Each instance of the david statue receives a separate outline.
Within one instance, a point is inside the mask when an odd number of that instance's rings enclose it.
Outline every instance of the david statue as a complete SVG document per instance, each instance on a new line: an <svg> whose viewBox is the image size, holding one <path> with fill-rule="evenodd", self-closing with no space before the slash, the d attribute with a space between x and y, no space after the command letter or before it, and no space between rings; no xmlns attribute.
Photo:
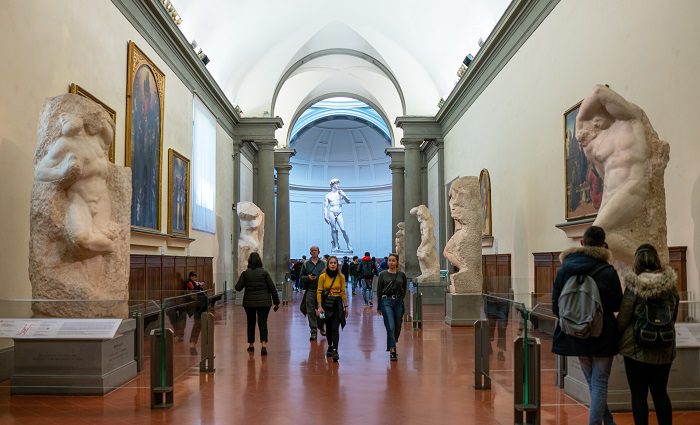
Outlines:
<svg viewBox="0 0 700 425"><path fill-rule="evenodd" d="M342 202L351 203L344 191L339 188L340 180L335 178L330 181L331 191L325 195L323 212L324 216L324 221L331 226L332 248L331 252L336 253L352 253L354 249L350 246L349 237L345 229L342 211ZM338 233L339 229L342 234L346 243L347 249L341 250L339 243Z"/></svg>

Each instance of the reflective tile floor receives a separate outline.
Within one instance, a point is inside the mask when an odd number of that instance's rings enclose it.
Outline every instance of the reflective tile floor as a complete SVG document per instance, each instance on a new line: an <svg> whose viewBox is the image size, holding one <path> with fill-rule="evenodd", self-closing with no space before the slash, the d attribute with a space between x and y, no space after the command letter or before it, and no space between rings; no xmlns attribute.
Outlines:
<svg viewBox="0 0 700 425"><path fill-rule="evenodd" d="M508 341L505 360L491 360L492 389L474 390L473 328L450 328L442 322L444 306L426 306L425 322L422 331L413 331L407 323L399 340L399 362L390 362L386 347L386 336L381 318L374 308L365 307L360 296L351 299L349 323L341 334L339 363L335 364L325 357L326 343L324 338L309 343L307 322L298 310L300 294L294 293L294 303L270 315L269 355L263 358L257 344L253 354L246 353L245 316L242 307L231 304L216 305L215 314L215 374L200 373L198 367L199 357L190 354L187 340L175 343L175 406L166 410L150 410L149 358L143 371L133 381L103 397L25 396L10 396L9 381L0 383L0 424L44 425L113 424L356 424L513 424L512 349ZM587 424L587 408L554 387L553 361L547 341L542 343L542 424ZM700 412L675 412L675 425L700 425ZM615 413L618 425L633 424L631 413ZM514 325L509 328L509 342L517 331ZM189 322L184 336L189 337ZM657 423L652 415L651 424Z"/></svg>

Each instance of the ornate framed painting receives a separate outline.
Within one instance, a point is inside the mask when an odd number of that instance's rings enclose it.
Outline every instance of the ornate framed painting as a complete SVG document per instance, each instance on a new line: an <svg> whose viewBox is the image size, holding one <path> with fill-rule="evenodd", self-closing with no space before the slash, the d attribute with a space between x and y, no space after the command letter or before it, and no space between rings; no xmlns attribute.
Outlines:
<svg viewBox="0 0 700 425"><path fill-rule="evenodd" d="M165 75L155 65L131 40L128 45L127 91L126 108L126 146L125 165L132 168L132 199L131 222L134 227L159 231L161 227L161 194L163 121L164 109L164 87Z"/></svg>
<svg viewBox="0 0 700 425"><path fill-rule="evenodd" d="M69 93L77 94L87 98L95 102L101 106L105 109L112 119L116 128L116 111L108 106L90 93L80 86L72 82L69 87ZM116 131L113 135L113 138L109 153L109 161L113 163L115 162L115 145L116 137L115 139Z"/></svg>
<svg viewBox="0 0 700 425"><path fill-rule="evenodd" d="M597 213L602 201L603 191L603 179L587 159L582 147L576 138L575 129L577 115L582 102L579 102L564 113L565 191L565 217L567 221L585 218L594 217Z"/></svg>
<svg viewBox="0 0 700 425"><path fill-rule="evenodd" d="M190 160L172 149L168 149L168 233L172 235L185 236L189 236L189 218L190 204L189 200Z"/></svg>
<svg viewBox="0 0 700 425"><path fill-rule="evenodd" d="M480 173L479 180L481 197L482 215L482 236L492 236L492 220L491 191L490 176L487 169L482 169Z"/></svg>

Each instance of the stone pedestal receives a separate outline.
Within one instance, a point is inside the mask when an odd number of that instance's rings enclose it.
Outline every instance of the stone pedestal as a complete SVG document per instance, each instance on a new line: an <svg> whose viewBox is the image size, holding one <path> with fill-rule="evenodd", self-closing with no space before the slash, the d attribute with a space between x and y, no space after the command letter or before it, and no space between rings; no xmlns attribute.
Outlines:
<svg viewBox="0 0 700 425"><path fill-rule="evenodd" d="M673 363L668 384L668 393L674 410L695 410L700 409L700 373L697 367L700 352L700 348L678 348L677 356ZM608 389L608 404L611 411L631 411L629 387L626 377L623 356L618 355L615 358L611 372ZM564 380L564 388L566 394L587 405L590 401L588 388L577 357L567 357L567 374ZM649 396L649 408L653 411L653 402Z"/></svg>
<svg viewBox="0 0 700 425"><path fill-rule="evenodd" d="M14 349L14 372L11 379L11 394L40 395L104 395L137 376L137 364L134 358L134 345L135 319L123 320L114 338L108 340L16 339Z"/></svg>
<svg viewBox="0 0 700 425"><path fill-rule="evenodd" d="M483 310L482 305L482 293L468 294L458 294L446 293L446 313L445 322L451 326L473 326L475 322L481 318Z"/></svg>
<svg viewBox="0 0 700 425"><path fill-rule="evenodd" d="M443 281L427 281L429 282L414 283L415 288L423 294L422 303L425 305L444 305L446 301L447 283Z"/></svg>

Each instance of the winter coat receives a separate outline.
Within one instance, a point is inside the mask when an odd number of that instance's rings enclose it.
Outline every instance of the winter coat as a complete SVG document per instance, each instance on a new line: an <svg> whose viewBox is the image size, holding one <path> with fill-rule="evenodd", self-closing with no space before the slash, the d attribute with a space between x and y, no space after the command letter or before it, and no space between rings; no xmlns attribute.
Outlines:
<svg viewBox="0 0 700 425"><path fill-rule="evenodd" d="M598 271L592 276L596 283L600 294L603 311L603 328L600 336L583 339L563 333L558 323L555 329L553 337L552 352L560 355L571 356L592 356L607 357L616 355L618 351L619 336L614 312L618 312L622 297L621 285L617 273L611 265ZM552 291L552 309L556 317L559 317L559 309L558 300L564 286L569 277L587 273L601 263L609 263L612 255L608 249L601 247L584 246L568 249L560 254L561 267L556 276Z"/></svg>
<svg viewBox="0 0 700 425"><path fill-rule="evenodd" d="M620 354L640 362L656 364L667 364L672 362L676 354L675 340L672 347L642 347L637 344L634 334L634 324L636 316L642 313L645 300L656 298L662 298L673 313L673 322L675 323L678 312L679 295L676 285L676 275L672 268L668 267L657 273L642 273L638 275L633 273L625 276L625 291L617 320L618 328L621 334L620 346Z"/></svg>
<svg viewBox="0 0 700 425"><path fill-rule="evenodd" d="M242 272L235 287L236 291L241 291L245 289L242 306L248 308L270 307L273 303L277 306L280 302L277 290L269 274L264 268L248 269Z"/></svg>

